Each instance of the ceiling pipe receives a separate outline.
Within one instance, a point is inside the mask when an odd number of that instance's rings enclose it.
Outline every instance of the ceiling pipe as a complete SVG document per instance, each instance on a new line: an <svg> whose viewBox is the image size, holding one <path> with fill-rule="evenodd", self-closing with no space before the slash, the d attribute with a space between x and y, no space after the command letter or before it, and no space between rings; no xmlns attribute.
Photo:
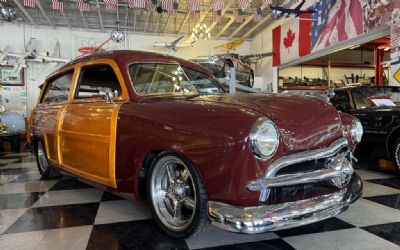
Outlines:
<svg viewBox="0 0 400 250"><path fill-rule="evenodd" d="M96 0L97 12L98 12L99 22L101 30L104 30L103 21L102 17L100 4L98 0Z"/></svg>

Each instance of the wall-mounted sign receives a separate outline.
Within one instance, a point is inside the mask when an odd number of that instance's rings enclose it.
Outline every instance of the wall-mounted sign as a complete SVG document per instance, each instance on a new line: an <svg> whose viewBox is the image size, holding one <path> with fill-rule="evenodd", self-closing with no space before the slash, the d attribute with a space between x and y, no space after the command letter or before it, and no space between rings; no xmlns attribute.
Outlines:
<svg viewBox="0 0 400 250"><path fill-rule="evenodd" d="M13 67L11 66L5 66L0 65L0 85L7 86L24 86L23 72L25 71L21 70L19 74L15 76L12 75Z"/></svg>

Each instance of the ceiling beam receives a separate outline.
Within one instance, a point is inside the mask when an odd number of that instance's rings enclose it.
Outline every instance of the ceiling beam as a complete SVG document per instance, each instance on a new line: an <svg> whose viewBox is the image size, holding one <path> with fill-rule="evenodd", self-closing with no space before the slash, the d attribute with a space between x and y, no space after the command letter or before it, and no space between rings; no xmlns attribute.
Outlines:
<svg viewBox="0 0 400 250"><path fill-rule="evenodd" d="M169 14L166 22L166 23L162 32L162 34L164 34L169 23L170 19L170 15Z"/></svg>
<svg viewBox="0 0 400 250"><path fill-rule="evenodd" d="M147 26L149 17L150 16L150 12L148 12L147 15L144 28L144 33L146 33Z"/></svg>
<svg viewBox="0 0 400 250"><path fill-rule="evenodd" d="M101 30L104 30L102 15L101 10L100 4L98 0L96 0L97 12L98 12L99 22Z"/></svg>
<svg viewBox="0 0 400 250"><path fill-rule="evenodd" d="M82 17L85 28L88 30L88 26L86 20L82 11L80 10L79 10L81 17Z"/></svg>
<svg viewBox="0 0 400 250"><path fill-rule="evenodd" d="M52 22L42 6L41 2L39 1L41 0L36 0L36 4L46 19L50 25L54 28L55 26Z"/></svg>
<svg viewBox="0 0 400 250"><path fill-rule="evenodd" d="M218 39L230 26L231 25L235 22L235 19L232 15L231 18L226 24L215 37L215 39Z"/></svg>
<svg viewBox="0 0 400 250"><path fill-rule="evenodd" d="M32 25L36 25L35 21L34 20L24 7L20 2L19 0L13 0L18 7L24 14L28 19Z"/></svg>
<svg viewBox="0 0 400 250"><path fill-rule="evenodd" d="M247 16L246 20L229 36L230 40L232 38L239 32L248 24L252 21L254 20L254 16L252 14L251 16ZM269 7L266 5L265 5L260 8L261 10L262 11Z"/></svg>
<svg viewBox="0 0 400 250"><path fill-rule="evenodd" d="M272 18L271 12L259 22L247 31L241 38L245 39L251 35L254 31L266 22L271 20ZM293 1L287 0L280 4L284 7L289 8L295 4L297 2Z"/></svg>
<svg viewBox="0 0 400 250"><path fill-rule="evenodd" d="M227 3L224 7L224 8L221 13L221 20L222 18L225 14L226 12L231 6L235 1L236 0L231 0L231 1ZM213 22L210 27L210 32L212 31L217 24L217 22Z"/></svg>
<svg viewBox="0 0 400 250"><path fill-rule="evenodd" d="M128 26L129 14L129 10L130 10L128 6L126 7L125 18L125 26Z"/></svg>
<svg viewBox="0 0 400 250"><path fill-rule="evenodd" d="M179 34L185 23L186 23L190 16L190 12L188 12L180 26L177 31L176 34Z"/></svg>
<svg viewBox="0 0 400 250"><path fill-rule="evenodd" d="M136 31L136 27L137 13L138 10L136 9L134 9L134 20L133 31L135 32Z"/></svg>
<svg viewBox="0 0 400 250"><path fill-rule="evenodd" d="M158 24L161 16L161 14L158 14L156 22L154 26L153 33L155 33L157 29Z"/></svg>
<svg viewBox="0 0 400 250"><path fill-rule="evenodd" d="M64 18L65 22L69 28L70 29L71 29L71 25L70 25L68 20L65 14L63 9L60 10L60 11L62 15Z"/></svg>

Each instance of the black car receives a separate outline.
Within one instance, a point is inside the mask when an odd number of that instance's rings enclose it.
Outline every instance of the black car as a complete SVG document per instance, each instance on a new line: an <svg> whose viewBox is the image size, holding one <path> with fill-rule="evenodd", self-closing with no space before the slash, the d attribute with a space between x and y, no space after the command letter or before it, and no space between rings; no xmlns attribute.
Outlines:
<svg viewBox="0 0 400 250"><path fill-rule="evenodd" d="M335 96L330 100L337 109L355 116L361 121L364 129L364 134L359 148L366 150L373 155L393 160L400 172L400 88L392 86L358 86L356 87L350 87L335 89Z"/></svg>

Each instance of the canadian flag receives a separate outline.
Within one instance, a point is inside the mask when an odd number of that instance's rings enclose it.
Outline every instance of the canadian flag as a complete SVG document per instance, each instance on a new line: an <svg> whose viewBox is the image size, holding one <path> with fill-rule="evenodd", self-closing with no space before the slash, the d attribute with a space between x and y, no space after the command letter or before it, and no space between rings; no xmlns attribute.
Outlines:
<svg viewBox="0 0 400 250"><path fill-rule="evenodd" d="M272 31L273 44L272 48L273 54L273 66L277 66L288 62L299 57L310 53L311 49L311 35L310 37L311 25L310 14L303 14L298 18L289 20L279 26L275 27Z"/></svg>

